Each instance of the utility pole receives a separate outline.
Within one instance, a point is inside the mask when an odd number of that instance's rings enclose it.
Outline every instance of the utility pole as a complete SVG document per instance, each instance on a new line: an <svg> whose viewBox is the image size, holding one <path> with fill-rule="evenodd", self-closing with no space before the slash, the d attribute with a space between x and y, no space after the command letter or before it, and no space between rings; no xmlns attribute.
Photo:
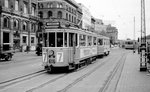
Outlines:
<svg viewBox="0 0 150 92"><path fill-rule="evenodd" d="M133 43L134 41L133 46L133 51L135 54L135 41L136 43L135 38L135 15L134 17L134 28L133 39Z"/></svg>
<svg viewBox="0 0 150 92"><path fill-rule="evenodd" d="M146 71L147 69L147 61L146 54L147 50L146 37L146 30L145 17L145 0L141 0L141 38L140 42L141 40L140 44L141 42L140 47L140 71Z"/></svg>
<svg viewBox="0 0 150 92"><path fill-rule="evenodd" d="M134 17L134 37L133 38L135 42L135 15Z"/></svg>
<svg viewBox="0 0 150 92"><path fill-rule="evenodd" d="M29 26L27 27L29 27L28 30L29 28L28 33L28 47L27 48L29 52L31 47L30 41L31 43L31 38L30 34L31 36L30 30L31 32L31 25L32 27L31 23L31 19L29 15ZM29 14L30 16L32 13L32 9L31 0L29 0Z"/></svg>
<svg viewBox="0 0 150 92"><path fill-rule="evenodd" d="M1 30L2 26L1 28L1 18L2 8L1 1L0 3L0 55L2 52L2 41Z"/></svg>

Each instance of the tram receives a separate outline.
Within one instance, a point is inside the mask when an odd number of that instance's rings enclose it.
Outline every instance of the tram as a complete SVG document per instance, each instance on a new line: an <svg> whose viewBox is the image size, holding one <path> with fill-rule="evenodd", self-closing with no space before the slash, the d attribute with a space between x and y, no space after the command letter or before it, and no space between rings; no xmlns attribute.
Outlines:
<svg viewBox="0 0 150 92"><path fill-rule="evenodd" d="M63 67L64 67L68 70L74 69L78 69L83 64L88 64L90 63L100 55L108 55L110 51L110 39L107 37L100 35L97 34L97 33L86 31L81 29L69 28L63 28L61 29L46 29L44 35L44 46L42 47L43 65L46 71L51 72L52 72L54 68Z"/></svg>
<svg viewBox="0 0 150 92"><path fill-rule="evenodd" d="M125 43L125 49L133 49L137 48L137 44L138 45L136 41L132 40L126 40Z"/></svg>

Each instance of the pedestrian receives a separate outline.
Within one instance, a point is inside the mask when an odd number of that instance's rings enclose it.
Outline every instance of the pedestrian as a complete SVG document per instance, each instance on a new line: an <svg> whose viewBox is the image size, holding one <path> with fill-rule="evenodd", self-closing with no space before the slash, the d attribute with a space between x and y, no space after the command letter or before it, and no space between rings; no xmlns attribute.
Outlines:
<svg viewBox="0 0 150 92"><path fill-rule="evenodd" d="M26 46L26 51L28 54L30 47L29 46Z"/></svg>

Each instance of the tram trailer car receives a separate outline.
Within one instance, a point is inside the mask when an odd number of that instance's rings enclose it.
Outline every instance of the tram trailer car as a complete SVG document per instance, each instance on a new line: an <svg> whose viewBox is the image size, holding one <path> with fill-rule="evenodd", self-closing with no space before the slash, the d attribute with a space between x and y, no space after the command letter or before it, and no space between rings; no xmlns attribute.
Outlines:
<svg viewBox="0 0 150 92"><path fill-rule="evenodd" d="M54 68L62 67L66 67L68 70L75 69L76 69L82 66L81 65L90 63L95 59L96 59L98 55L108 55L110 51L110 42L108 37L105 37L101 35L96 34L96 33L83 30L79 29L50 29L52 30L46 29L44 37L44 45L45 45L42 49L43 61L43 65L46 71L51 72L52 72Z"/></svg>
<svg viewBox="0 0 150 92"><path fill-rule="evenodd" d="M133 49L137 48L138 45L136 41L132 40L126 40L125 43L125 49Z"/></svg>

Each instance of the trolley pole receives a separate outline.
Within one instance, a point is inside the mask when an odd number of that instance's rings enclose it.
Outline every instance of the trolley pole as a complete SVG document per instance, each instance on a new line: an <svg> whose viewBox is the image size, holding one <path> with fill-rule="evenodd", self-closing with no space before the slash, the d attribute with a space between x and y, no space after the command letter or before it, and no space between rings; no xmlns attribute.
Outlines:
<svg viewBox="0 0 150 92"><path fill-rule="evenodd" d="M30 51L31 45L31 32L30 34L31 30L31 25L32 27L31 22L32 24L31 19L30 17L29 19L29 23L28 26L29 24L28 29L28 39L27 52ZM29 0L29 12L30 16L32 14L31 7L32 9L31 0Z"/></svg>
<svg viewBox="0 0 150 92"><path fill-rule="evenodd" d="M136 45L135 42L136 42L135 39L135 15L134 18L134 29L133 38L134 42L133 47L133 51L135 54L135 48L136 50L135 45Z"/></svg>
<svg viewBox="0 0 150 92"><path fill-rule="evenodd" d="M147 69L147 59L146 54L147 50L146 37L146 30L145 17L145 0L141 0L141 38L140 51L140 71L146 71Z"/></svg>
<svg viewBox="0 0 150 92"><path fill-rule="evenodd" d="M2 10L2 6L0 4L0 55L2 52L2 42L1 29L1 16Z"/></svg>

